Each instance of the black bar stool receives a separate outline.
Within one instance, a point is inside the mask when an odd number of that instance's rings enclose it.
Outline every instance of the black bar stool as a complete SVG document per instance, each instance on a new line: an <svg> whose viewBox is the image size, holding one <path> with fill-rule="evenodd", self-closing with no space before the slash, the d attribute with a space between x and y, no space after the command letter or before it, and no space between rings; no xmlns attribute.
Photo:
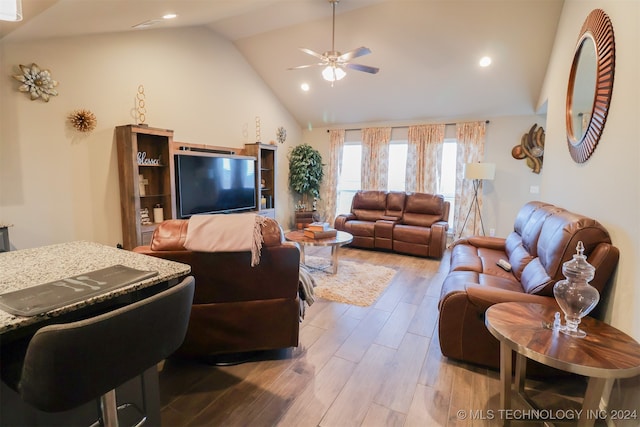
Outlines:
<svg viewBox="0 0 640 427"><path fill-rule="evenodd" d="M193 298L195 279L191 275L177 285L143 300L94 317L70 323L51 325L40 328L29 342L16 389L24 401L43 411L54 412L69 410L96 399L100 400L100 419L97 425L118 426L118 417L115 392L116 387L141 374L173 353L183 342L187 329ZM138 425L142 425L147 417L144 413Z"/></svg>

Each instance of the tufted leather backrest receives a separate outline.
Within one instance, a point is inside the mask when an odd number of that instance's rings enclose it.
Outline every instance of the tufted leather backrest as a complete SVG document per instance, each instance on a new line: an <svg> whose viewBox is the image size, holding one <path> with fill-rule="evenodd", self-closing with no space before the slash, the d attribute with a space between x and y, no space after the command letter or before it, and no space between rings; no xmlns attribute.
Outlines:
<svg viewBox="0 0 640 427"><path fill-rule="evenodd" d="M435 195L423 193L411 193L407 194L403 219L403 224L428 227L437 221L446 220L444 217L444 199L442 195Z"/></svg>
<svg viewBox="0 0 640 427"><path fill-rule="evenodd" d="M353 198L351 212L356 216L358 220L367 221L376 221L384 216L386 211L387 195L386 191L357 191Z"/></svg>

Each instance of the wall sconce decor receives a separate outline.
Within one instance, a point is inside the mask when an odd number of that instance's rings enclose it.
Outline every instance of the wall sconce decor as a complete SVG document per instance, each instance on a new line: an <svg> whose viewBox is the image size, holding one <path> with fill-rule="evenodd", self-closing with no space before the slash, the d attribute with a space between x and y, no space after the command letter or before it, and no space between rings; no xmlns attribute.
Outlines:
<svg viewBox="0 0 640 427"><path fill-rule="evenodd" d="M531 168L534 173L539 173L542 167L544 150L545 136L544 129L536 124L534 124L528 133L526 133L522 136L520 144L513 147L512 150L512 157L519 160L526 159L527 166Z"/></svg>
<svg viewBox="0 0 640 427"><path fill-rule="evenodd" d="M23 65L18 65L23 74L15 75L13 76L15 79L23 83L18 89L20 92L24 92L30 95L31 100L35 100L39 98L46 102L48 102L51 96L57 96L58 92L54 88L58 85L58 81L52 79L50 71L46 69L41 69L37 64L33 63L29 66Z"/></svg>

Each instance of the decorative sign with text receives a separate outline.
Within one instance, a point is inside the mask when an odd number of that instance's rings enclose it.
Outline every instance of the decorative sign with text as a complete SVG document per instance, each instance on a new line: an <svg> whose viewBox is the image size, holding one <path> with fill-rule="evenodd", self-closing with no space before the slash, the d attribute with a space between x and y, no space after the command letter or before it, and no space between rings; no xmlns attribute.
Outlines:
<svg viewBox="0 0 640 427"><path fill-rule="evenodd" d="M160 160L159 158L155 159L149 158L147 158L147 153L145 152L138 152L137 155L137 164L140 165L155 166L159 166L161 165Z"/></svg>

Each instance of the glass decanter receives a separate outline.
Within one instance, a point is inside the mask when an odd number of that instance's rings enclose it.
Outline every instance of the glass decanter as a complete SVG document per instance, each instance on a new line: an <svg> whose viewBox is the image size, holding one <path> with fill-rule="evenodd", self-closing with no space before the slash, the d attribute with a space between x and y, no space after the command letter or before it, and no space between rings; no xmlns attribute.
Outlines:
<svg viewBox="0 0 640 427"><path fill-rule="evenodd" d="M564 313L565 325L560 327L560 331L568 335L581 338L587 335L583 330L577 329L582 317L586 316L597 304L600 298L599 292L592 286L588 282L593 279L595 272L595 268L587 262L583 253L584 246L581 240L576 247L577 252L572 259L563 264L562 271L566 279L557 282L554 286L553 290L555 298L560 307Z"/></svg>

